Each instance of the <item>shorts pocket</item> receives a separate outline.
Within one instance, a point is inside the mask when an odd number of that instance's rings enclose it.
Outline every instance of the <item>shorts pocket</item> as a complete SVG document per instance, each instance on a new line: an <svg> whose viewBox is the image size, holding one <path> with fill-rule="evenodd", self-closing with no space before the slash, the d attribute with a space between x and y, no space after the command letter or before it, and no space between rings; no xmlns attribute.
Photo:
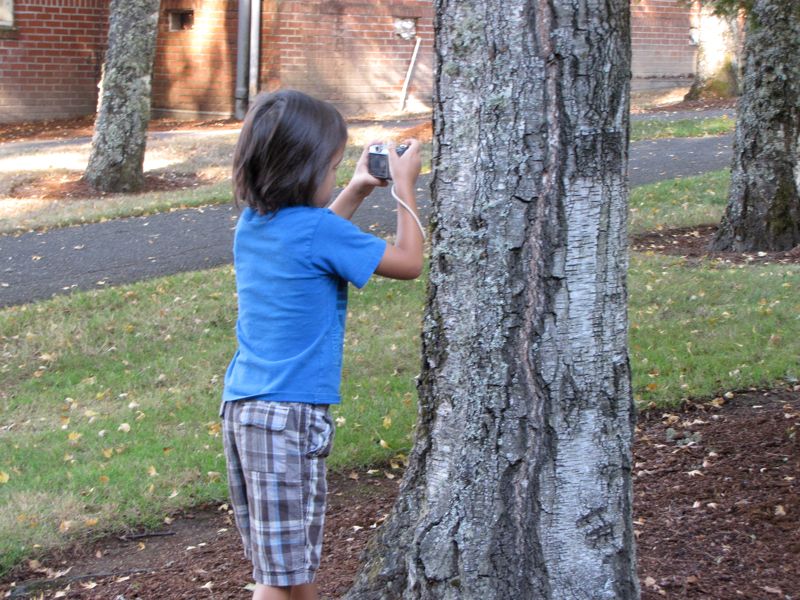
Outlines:
<svg viewBox="0 0 800 600"><path fill-rule="evenodd" d="M267 473L285 473L287 469L287 423L290 407L275 403L256 401L249 403L241 409L238 420L240 457L243 470Z"/></svg>
<svg viewBox="0 0 800 600"><path fill-rule="evenodd" d="M306 457L311 458L326 458L330 453L332 448L335 429L333 422L327 410L312 409L309 413L310 417L308 436L308 447L306 453Z"/></svg>

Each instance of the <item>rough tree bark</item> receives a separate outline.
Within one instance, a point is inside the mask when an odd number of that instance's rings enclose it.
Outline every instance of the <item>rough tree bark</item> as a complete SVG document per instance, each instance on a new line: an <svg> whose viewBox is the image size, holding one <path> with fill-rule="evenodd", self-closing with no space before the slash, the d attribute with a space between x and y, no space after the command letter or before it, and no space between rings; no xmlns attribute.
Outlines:
<svg viewBox="0 0 800 600"><path fill-rule="evenodd" d="M713 250L744 252L760 250L767 251L789 250L800 243L800 3L781 0L755 0L750 7L745 37L743 90L739 100L730 189L727 208L712 245Z"/></svg>
<svg viewBox="0 0 800 600"><path fill-rule="evenodd" d="M466 600L586 598L626 599L639 597L632 526L631 453L634 418L626 344L627 186L626 182L630 65L628 0L463 0L435 0L437 63L431 273L423 336L423 359L416 441L396 506L367 551L365 565L347 599L364 600L411 598Z"/></svg>
<svg viewBox="0 0 800 600"><path fill-rule="evenodd" d="M108 45L100 89L99 104L89 162L83 177L91 186L104 191L127 192L139 190L144 185L143 165L146 142L146 130L150 115L151 77L155 51L160 0L112 0L110 7Z"/></svg>

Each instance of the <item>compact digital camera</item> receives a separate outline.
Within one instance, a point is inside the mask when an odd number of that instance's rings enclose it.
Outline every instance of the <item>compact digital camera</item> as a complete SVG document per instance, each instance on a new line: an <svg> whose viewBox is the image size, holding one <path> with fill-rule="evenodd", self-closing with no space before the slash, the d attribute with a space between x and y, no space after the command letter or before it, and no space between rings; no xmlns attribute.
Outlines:
<svg viewBox="0 0 800 600"><path fill-rule="evenodd" d="M383 145L377 144L369 146L368 155L368 161L367 165L368 171L373 177L386 180L391 179L391 175L389 167L388 155L389 149ZM407 150L408 145L398 145L395 149L399 157Z"/></svg>

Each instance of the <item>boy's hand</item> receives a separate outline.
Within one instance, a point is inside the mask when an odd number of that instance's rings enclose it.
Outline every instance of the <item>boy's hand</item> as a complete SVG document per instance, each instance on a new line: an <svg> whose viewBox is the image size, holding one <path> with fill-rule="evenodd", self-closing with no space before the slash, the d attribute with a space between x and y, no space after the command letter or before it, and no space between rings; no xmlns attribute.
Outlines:
<svg viewBox="0 0 800 600"><path fill-rule="evenodd" d="M369 149L370 145L378 144L382 144L382 140L372 141L365 145L361 155L357 162L353 176L347 187L352 187L359 197L365 198L372 192L375 187L387 187L388 181L376 178L369 174L367 166Z"/></svg>
<svg viewBox="0 0 800 600"><path fill-rule="evenodd" d="M408 146L402 156L398 156L395 149L396 145L391 142L387 145L389 151L388 155L390 170L394 182L397 188L398 192L413 192L418 177L421 169L421 146L418 140L412 139L408 139L402 142Z"/></svg>

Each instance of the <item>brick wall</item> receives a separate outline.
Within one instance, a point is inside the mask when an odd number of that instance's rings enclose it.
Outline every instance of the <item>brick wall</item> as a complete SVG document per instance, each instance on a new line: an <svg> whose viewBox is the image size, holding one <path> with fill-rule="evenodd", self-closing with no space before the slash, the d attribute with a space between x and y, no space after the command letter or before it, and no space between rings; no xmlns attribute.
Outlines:
<svg viewBox="0 0 800 600"><path fill-rule="evenodd" d="M97 84L100 76L106 39L108 0L15 0L14 29L0 29L0 122L10 122L76 116L90 114L96 110Z"/></svg>
<svg viewBox="0 0 800 600"><path fill-rule="evenodd" d="M634 79L653 78L678 78L691 76L695 70L696 45L692 44L691 31L697 9L683 0L631 0L632 53L632 70Z"/></svg>
<svg viewBox="0 0 800 600"><path fill-rule="evenodd" d="M404 39L395 32L395 24L398 19L415 21L416 33L422 40L409 90L408 110L429 109L433 86L433 9L431 0L406 0L402 2L385 0L301 0L284 1L271 0L266 2L262 33L262 57L261 88L269 90L282 86L295 88L333 101L345 114L364 114L399 110L402 88L415 46L415 39Z"/></svg>
<svg viewBox="0 0 800 600"><path fill-rule="evenodd" d="M234 96L238 15L238 0L162 0L155 61L154 65L152 107L154 115L168 114L193 118L204 117L229 116L234 110ZM193 12L192 28L180 29L180 13Z"/></svg>
<svg viewBox="0 0 800 600"><path fill-rule="evenodd" d="M293 87L334 102L348 115L398 111L402 87L415 45L414 39L404 39L394 31L398 19L412 20L422 41L409 91L408 110L429 109L433 86L433 11L432 0L263 0L260 88ZM65 117L94 113L105 42L109 0L15 0L15 29L0 29L0 122ZM234 99L238 0L162 0L154 74L152 106L155 113L189 117L228 116L234 111ZM695 47L690 41L694 10L682 0L631 0L634 80L655 82L687 76L694 72ZM171 14L193 11L192 27L183 29Z"/></svg>

